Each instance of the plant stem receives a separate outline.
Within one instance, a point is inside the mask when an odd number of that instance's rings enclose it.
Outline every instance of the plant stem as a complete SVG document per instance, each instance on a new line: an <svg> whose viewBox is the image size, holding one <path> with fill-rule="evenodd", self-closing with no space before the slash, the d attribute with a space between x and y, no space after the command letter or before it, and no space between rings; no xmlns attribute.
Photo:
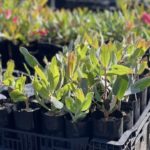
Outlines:
<svg viewBox="0 0 150 150"><path fill-rule="evenodd" d="M104 91L105 95L104 93L104 100L108 99L107 98L107 74L106 70L107 71L105 67L104 69L105 73L104 71L104 81L105 79Z"/></svg>
<svg viewBox="0 0 150 150"><path fill-rule="evenodd" d="M105 67L104 69L104 78L105 82L104 89L104 101L107 100L107 71ZM107 120L108 120L109 114L107 110L105 109L104 115L106 119Z"/></svg>
<svg viewBox="0 0 150 150"><path fill-rule="evenodd" d="M29 104L28 97L26 101L25 100L26 110L29 110Z"/></svg>

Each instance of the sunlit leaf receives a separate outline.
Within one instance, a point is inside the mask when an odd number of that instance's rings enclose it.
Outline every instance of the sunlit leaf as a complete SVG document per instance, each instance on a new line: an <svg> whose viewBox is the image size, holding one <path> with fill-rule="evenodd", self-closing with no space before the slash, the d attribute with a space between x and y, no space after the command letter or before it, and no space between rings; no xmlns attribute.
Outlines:
<svg viewBox="0 0 150 150"><path fill-rule="evenodd" d="M92 103L92 100L94 93L91 92L87 94L85 99L82 105L82 111L85 111L89 109Z"/></svg>
<svg viewBox="0 0 150 150"><path fill-rule="evenodd" d="M116 75L123 75L132 74L133 73L132 69L129 68L125 66L121 65L113 65L109 71L107 71L108 76L109 75L113 74Z"/></svg>

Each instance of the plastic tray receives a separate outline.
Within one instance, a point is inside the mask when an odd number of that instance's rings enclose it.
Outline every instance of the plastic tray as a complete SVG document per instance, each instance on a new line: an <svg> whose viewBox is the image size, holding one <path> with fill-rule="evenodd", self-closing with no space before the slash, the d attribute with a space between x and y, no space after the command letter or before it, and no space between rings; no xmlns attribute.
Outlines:
<svg viewBox="0 0 150 150"><path fill-rule="evenodd" d="M0 129L0 150L148 150L150 149L149 144L149 137L150 117L150 101L149 103L142 114L137 122L131 129L126 131L118 141L109 141L98 139L81 138L73 139L69 139L52 137L44 135L21 131L11 129L1 128Z"/></svg>

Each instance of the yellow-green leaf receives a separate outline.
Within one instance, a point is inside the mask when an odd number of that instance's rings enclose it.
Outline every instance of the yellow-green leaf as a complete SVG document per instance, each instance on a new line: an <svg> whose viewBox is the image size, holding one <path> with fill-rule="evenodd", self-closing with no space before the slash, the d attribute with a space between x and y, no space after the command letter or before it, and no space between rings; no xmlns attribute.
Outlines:
<svg viewBox="0 0 150 150"><path fill-rule="evenodd" d="M75 90L75 97L79 100L80 100L81 103L83 103L85 99L84 93L83 93L82 89L79 89L79 88Z"/></svg>
<svg viewBox="0 0 150 150"><path fill-rule="evenodd" d="M140 63L138 68L138 72L137 72L139 75L142 74L145 69L148 68L147 61L144 61Z"/></svg>
<svg viewBox="0 0 150 150"><path fill-rule="evenodd" d="M107 71L107 74L110 75L112 74L117 75L123 75L132 74L133 72L133 70L132 69L122 65L113 65L109 71Z"/></svg>
<svg viewBox="0 0 150 150"><path fill-rule="evenodd" d="M39 79L43 80L47 85L48 81L43 71L37 66L34 67L36 74L41 78Z"/></svg>
<svg viewBox="0 0 150 150"><path fill-rule="evenodd" d="M111 56L111 46L104 44L103 46L102 44L100 55L100 60L103 66L103 67L107 68L110 62Z"/></svg>

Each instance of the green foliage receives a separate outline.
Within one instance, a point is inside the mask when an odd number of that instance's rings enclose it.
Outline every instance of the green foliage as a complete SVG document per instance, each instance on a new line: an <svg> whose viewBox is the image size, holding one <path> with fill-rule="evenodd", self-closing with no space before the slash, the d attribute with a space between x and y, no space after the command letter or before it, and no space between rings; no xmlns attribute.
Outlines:
<svg viewBox="0 0 150 150"><path fill-rule="evenodd" d="M14 61L13 60L9 60L7 63L7 68L5 72L4 71L3 80L3 84L6 86L13 86L14 84L14 78L13 74L15 66Z"/></svg>
<svg viewBox="0 0 150 150"><path fill-rule="evenodd" d="M123 98L126 91L128 87L129 81L128 76L124 75L125 76L118 76L112 88L112 91L114 95L115 95L118 100L122 100L122 98Z"/></svg>
<svg viewBox="0 0 150 150"><path fill-rule="evenodd" d="M134 84L130 83L130 85L125 94L127 96L133 94L140 93L138 92L144 91L144 89L150 86L150 77L147 77L140 79L133 83Z"/></svg>
<svg viewBox="0 0 150 150"><path fill-rule="evenodd" d="M14 101L12 102L26 101L28 100L28 98L26 94L25 93L25 87L26 77L24 76L22 76L18 78L15 82L14 88L13 86L12 89L9 94L11 99L12 100Z"/></svg>
<svg viewBox="0 0 150 150"><path fill-rule="evenodd" d="M47 31L44 24L44 20L48 18L45 17L46 11L50 10L48 9L50 8L46 7L47 0L43 0L39 1L40 0L33 0L35 1L30 0L22 1L14 0L8 1L10 0L3 1L5 0L0 0L1 6L0 11L1 15L0 20L1 23L0 28L1 32L0 37L5 40L9 40L13 42L14 43L18 43L21 41L22 44L24 44L28 45L30 42L41 39L41 37L46 36L42 34L39 34L42 32L46 34L47 34Z"/></svg>
<svg viewBox="0 0 150 150"><path fill-rule="evenodd" d="M21 47L20 50L21 54L24 56L26 63L28 63L29 66L33 68L37 65L42 68L42 67L38 61L35 57L31 55L27 49L23 47Z"/></svg>
<svg viewBox="0 0 150 150"><path fill-rule="evenodd" d="M65 102L66 107L67 109L70 113L72 117L72 121L75 122L76 122L83 119L86 115L88 112L89 114L89 110L91 106L94 93L92 92L90 92L85 95L84 94L82 90L83 89L79 89L79 88L77 89L73 92L72 93L70 97L66 97Z"/></svg>
<svg viewBox="0 0 150 150"><path fill-rule="evenodd" d="M70 87L70 84L62 86L64 85L61 83L61 79L63 82L64 74L61 72L61 68L58 66L58 62L56 58L57 57L53 57L51 63L47 65L45 70L44 71L39 68L39 66L36 66L34 67L35 71L35 75L32 82L34 90L35 90L35 94L38 101L41 105L50 111L58 111L63 109L63 104L62 100L64 95L69 91ZM48 101L52 104L51 108L48 108L45 104L46 101Z"/></svg>

